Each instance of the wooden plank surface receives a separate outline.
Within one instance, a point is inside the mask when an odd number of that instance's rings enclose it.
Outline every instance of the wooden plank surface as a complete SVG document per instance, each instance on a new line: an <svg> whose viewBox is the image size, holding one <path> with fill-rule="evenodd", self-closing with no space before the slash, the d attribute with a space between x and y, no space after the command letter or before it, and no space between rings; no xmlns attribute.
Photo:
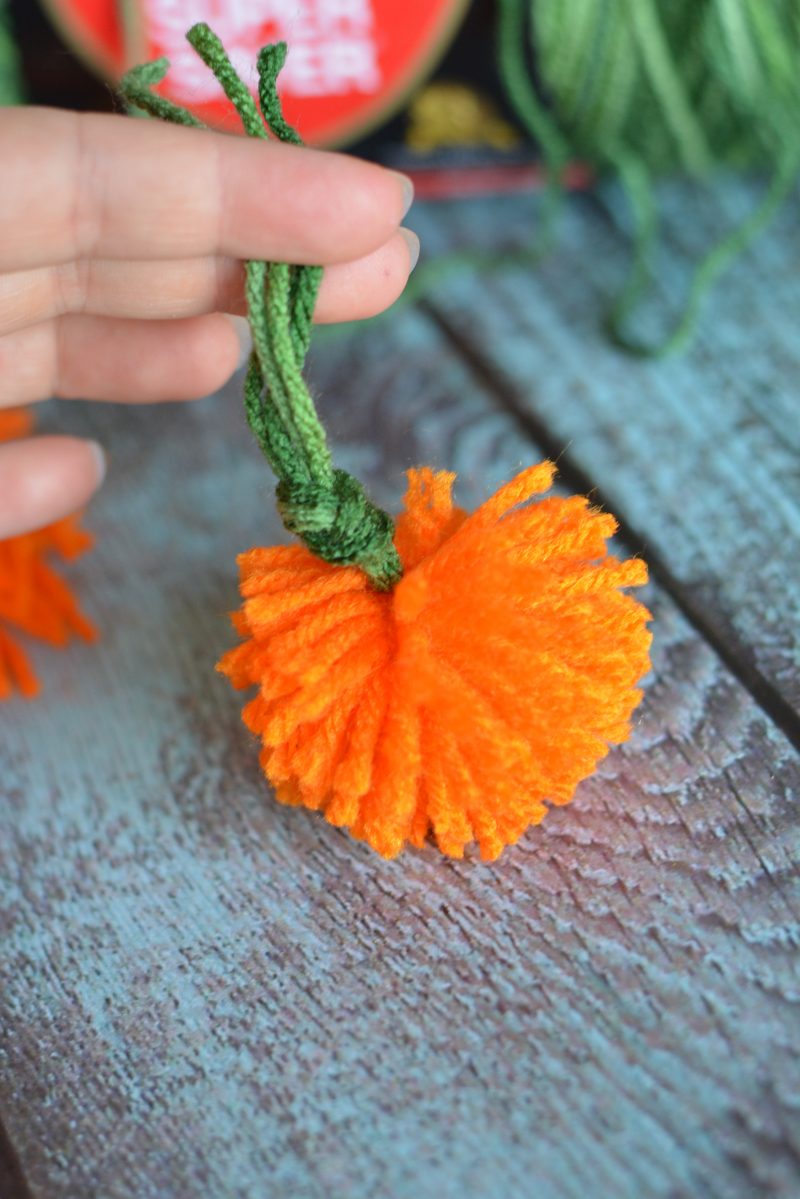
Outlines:
<svg viewBox="0 0 800 1199"><path fill-rule="evenodd" d="M798 1186L797 820L798 758L787 739L659 585L649 588L656 632L653 675L632 741L612 754L570 807L556 811L494 865L446 861L431 849L387 864L311 813L280 808L268 796L234 696L211 668L219 649L231 642L224 614L235 602L234 554L251 544L278 538L270 477L248 439L235 388L211 402L144 412L78 405L61 411L59 424L97 434L111 449L113 471L91 517L99 548L73 571L105 634L100 645L39 659L49 687L42 701L3 710L2 977L0 992L0 1110L34 1199L179 1199L269 1196L273 1199L528 1199L794 1196ZM408 310L367 337L325 344L315 355L314 376L341 463L368 479L378 500L396 507L404 467L421 461L458 468L460 500L470 506L539 452L429 321ZM626 510L632 527L642 527L648 506Z"/></svg>
<svg viewBox="0 0 800 1199"><path fill-rule="evenodd" d="M800 541L800 232L793 202L715 289L688 354L659 362L639 361L618 353L600 333L603 316L625 277L630 240L618 230L625 207L613 192L603 209L593 197L570 196L564 208L560 240L542 264L468 280L462 275L447 276L430 300L451 340L472 357L500 401L548 439L576 486L590 480L614 511L620 512L660 578L749 688L800 745L800 556L786 550ZM669 314L679 310L693 262L757 203L759 186L732 181L709 195L677 186L662 188L663 236L652 302L643 306L639 328L651 339ZM439 252L455 247L517 249L534 240L538 204L525 195L491 202L457 203L418 222L424 247Z"/></svg>

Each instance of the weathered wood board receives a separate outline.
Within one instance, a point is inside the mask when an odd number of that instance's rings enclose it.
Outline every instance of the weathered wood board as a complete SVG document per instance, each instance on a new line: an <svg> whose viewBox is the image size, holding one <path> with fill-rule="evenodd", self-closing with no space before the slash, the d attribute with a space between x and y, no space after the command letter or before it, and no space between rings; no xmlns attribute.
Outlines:
<svg viewBox="0 0 800 1199"><path fill-rule="evenodd" d="M455 339L493 379L496 397L546 434L567 468L595 484L612 509L626 517L631 533L692 618L702 625L733 667L799 742L800 734L800 556L789 548L800 544L800 240L793 202L714 290L689 353L662 361L639 361L619 353L600 332L602 321L625 276L631 243L615 226L626 209L615 195L604 217L596 199L574 195L564 205L560 240L541 264L474 278L448 274L432 293L431 303ZM644 305L639 325L649 341L679 311L693 263L757 203L758 186L731 182L709 196L677 186L662 188L663 236L652 302ZM454 247L505 249L534 241L539 208L528 196L457 204L419 221L424 246L439 252Z"/></svg>
<svg viewBox="0 0 800 1199"><path fill-rule="evenodd" d="M433 849L386 863L310 812L280 808L265 791L253 742L238 720L239 700L211 667L230 637L223 614L236 603L233 555L253 542L278 538L270 478L248 438L235 388L193 407L138 411L78 405L59 413L60 424L91 431L110 447L113 470L90 518L99 546L74 572L105 634L100 645L38 658L49 687L41 701L2 710L0 1110L33 1199L253 1199L528 1199L794 1196L800 1179L797 941L798 757L784 736L657 584L648 590L657 625L653 674L632 742L613 752L569 808L555 811L494 865L443 860ZM378 500L396 507L404 467L422 461L458 468L461 500L471 506L539 451L457 356L432 322L408 310L367 338L326 344L315 355L314 376L341 463L368 479ZM649 506L631 490L626 517L642 528Z"/></svg>

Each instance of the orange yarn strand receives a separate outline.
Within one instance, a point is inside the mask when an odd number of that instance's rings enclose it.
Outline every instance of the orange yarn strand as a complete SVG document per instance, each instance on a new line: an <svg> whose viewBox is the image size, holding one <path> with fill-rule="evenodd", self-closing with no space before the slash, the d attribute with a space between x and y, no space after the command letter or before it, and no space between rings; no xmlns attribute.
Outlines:
<svg viewBox="0 0 800 1199"><path fill-rule="evenodd" d="M15 692L31 698L39 692L38 679L16 634L21 633L58 647L65 646L74 635L90 641L97 637L94 627L80 610L72 591L47 561L54 556L66 560L75 559L92 545L92 537L79 526L77 518L67 517L44 528L0 541L0 700L7 699ZM12 440L30 433L33 422L27 409L0 409L0 441Z"/></svg>
<svg viewBox="0 0 800 1199"><path fill-rule="evenodd" d="M251 551L239 557L243 606L233 619L243 641L223 657L218 667L237 688L259 687L244 713L247 726L263 740L262 767L281 802L316 809L387 857L432 838L443 853L459 858L472 840L490 861L546 815L549 805L566 803L607 752L630 734L630 718L641 696L636 684L649 668L649 612L620 588L642 585L648 573L639 559L620 561L608 555L607 540L616 530L615 520L579 497L530 500L550 487L556 469L547 461L523 471L469 517L452 503L453 474L422 469L409 472L405 509L396 522L395 543L405 574L390 593L373 590L360 570L328 565L300 546Z"/></svg>

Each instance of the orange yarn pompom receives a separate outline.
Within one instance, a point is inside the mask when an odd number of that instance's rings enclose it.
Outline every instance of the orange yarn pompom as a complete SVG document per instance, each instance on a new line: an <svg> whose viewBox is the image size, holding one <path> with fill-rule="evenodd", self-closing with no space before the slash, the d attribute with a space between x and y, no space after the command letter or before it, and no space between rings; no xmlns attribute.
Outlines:
<svg viewBox="0 0 800 1199"><path fill-rule="evenodd" d="M39 684L25 652L11 630L18 631L57 646L63 646L73 634L92 641L96 636L93 626L81 612L70 589L46 561L47 555L56 554L65 559L74 559L92 545L92 537L80 527L75 517L68 517L39 530L0 541L0 700L8 698L16 688L28 698L38 693ZM29 432L33 423L27 410L0 410L0 441L12 440Z"/></svg>
<svg viewBox="0 0 800 1199"><path fill-rule="evenodd" d="M302 547L255 548L240 557L243 606L233 622L245 640L224 656L218 667L238 689L258 685L259 693L243 710L244 723L263 740L262 766L280 801L322 810L332 824L344 826L387 858L396 855L407 841L419 847L431 833L444 853L458 858L474 838L489 861L545 815L548 803L565 804L613 744L629 736L629 717L642 695L635 685L649 667L649 612L619 588L644 584L647 570L642 560L619 561L607 555L606 541L616 530L615 518L592 508L584 497L529 499L550 488L556 468L545 462L524 471L469 517L451 503L453 475L424 469L410 472L405 511L397 520L395 542L406 572L391 594L372 590L361 570L327 565Z"/></svg>

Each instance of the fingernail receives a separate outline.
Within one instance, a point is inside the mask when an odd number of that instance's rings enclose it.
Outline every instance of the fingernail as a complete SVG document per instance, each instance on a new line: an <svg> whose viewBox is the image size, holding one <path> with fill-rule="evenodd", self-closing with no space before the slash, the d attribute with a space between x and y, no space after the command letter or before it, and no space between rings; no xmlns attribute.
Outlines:
<svg viewBox="0 0 800 1199"><path fill-rule="evenodd" d="M414 200L414 186L412 180L406 175L399 172L391 172L400 180L403 191L403 210L401 214L401 219L407 214Z"/></svg>
<svg viewBox="0 0 800 1199"><path fill-rule="evenodd" d="M232 325L236 334L239 345L239 353L237 361L237 370L244 366L250 355L252 348L252 338L248 321L245 317L226 314L227 318Z"/></svg>
<svg viewBox="0 0 800 1199"><path fill-rule="evenodd" d="M91 441L87 443L95 459L96 465L96 486L99 487L103 482L106 474L107 466L107 456L102 446L97 441Z"/></svg>
<svg viewBox="0 0 800 1199"><path fill-rule="evenodd" d="M407 245L410 263L409 271L413 271L418 261L420 252L420 241L418 236L410 229L402 226L399 231L402 235Z"/></svg>

